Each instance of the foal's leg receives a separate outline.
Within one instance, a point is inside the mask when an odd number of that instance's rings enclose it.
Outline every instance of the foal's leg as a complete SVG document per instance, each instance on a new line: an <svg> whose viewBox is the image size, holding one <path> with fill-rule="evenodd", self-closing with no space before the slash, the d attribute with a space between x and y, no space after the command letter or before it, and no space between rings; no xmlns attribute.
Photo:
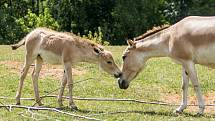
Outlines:
<svg viewBox="0 0 215 121"><path fill-rule="evenodd" d="M69 62L65 63L64 62L65 73L66 71L67 82L69 90L69 105L71 109L77 110L77 107L74 103L72 95L73 95L72 92L73 86L72 75L71 71L72 73L71 64L72 63L67 63Z"/></svg>
<svg viewBox="0 0 215 121"><path fill-rule="evenodd" d="M194 86L194 90L195 90L199 105L199 110L198 114L200 115L204 113L204 109L205 107L204 102L201 91L197 76L196 70L195 68L195 64L191 61L186 61L188 62L184 63L184 66L188 72L189 77L192 82L193 86Z"/></svg>
<svg viewBox="0 0 215 121"><path fill-rule="evenodd" d="M38 81L39 73L42 67L42 63L43 63L42 59L38 56L36 61L34 70L32 74L33 88L34 86L35 99L39 106L43 105L42 104L41 101L39 94L38 85Z"/></svg>
<svg viewBox="0 0 215 121"><path fill-rule="evenodd" d="M182 97L183 98L180 106L176 109L176 113L180 113L184 111L183 110L187 107L187 102L188 88L189 84L188 71L187 73L185 69L183 66L182 73L182 92L183 90L182 94L183 92Z"/></svg>
<svg viewBox="0 0 215 121"><path fill-rule="evenodd" d="M23 87L23 83L29 69L31 64L32 64L33 60L32 56L28 54L26 54L25 59L24 65L22 70L21 73L19 84L18 89L16 95L16 105L20 105L20 101L21 93Z"/></svg>
<svg viewBox="0 0 215 121"><path fill-rule="evenodd" d="M67 80L65 70L64 72L63 79L62 79L60 91L58 97L58 102L60 109L63 105L62 100L62 98L66 84L67 84Z"/></svg>

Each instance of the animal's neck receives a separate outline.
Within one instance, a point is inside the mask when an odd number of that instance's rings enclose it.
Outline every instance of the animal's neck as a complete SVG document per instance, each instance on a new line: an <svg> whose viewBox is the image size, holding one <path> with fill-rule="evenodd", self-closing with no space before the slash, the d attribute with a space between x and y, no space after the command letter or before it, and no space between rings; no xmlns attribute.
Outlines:
<svg viewBox="0 0 215 121"><path fill-rule="evenodd" d="M168 45L170 36L168 30L164 30L166 31L162 31L148 38L146 38L146 40L141 41L137 42L137 49L140 49L138 50L143 51L148 58L155 57L164 57L169 55L169 49Z"/></svg>
<svg viewBox="0 0 215 121"><path fill-rule="evenodd" d="M86 62L93 63L97 63L99 58L98 57L94 51L93 53L93 50L91 46L90 47L90 43L80 43L80 47L79 45L78 48L77 52L74 53L78 56L77 58L79 59L76 61L81 62Z"/></svg>

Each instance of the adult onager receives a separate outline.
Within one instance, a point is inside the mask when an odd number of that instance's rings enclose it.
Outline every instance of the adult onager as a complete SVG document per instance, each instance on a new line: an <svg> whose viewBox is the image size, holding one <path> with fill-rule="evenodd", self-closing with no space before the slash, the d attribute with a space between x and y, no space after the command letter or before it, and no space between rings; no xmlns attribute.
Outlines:
<svg viewBox="0 0 215 121"><path fill-rule="evenodd" d="M25 53L25 61L23 69L21 75L18 90L16 96L16 100L18 105L20 104L20 100L23 83L28 71L31 64L36 60L34 70L32 74L32 78L36 102L40 105L42 105L39 95L38 84L38 79L39 73L42 67L42 63L45 62L53 64L62 64L64 67L64 74L58 99L59 107L63 106L62 102L62 98L63 94L66 84L68 85L69 91L69 106L73 109L77 109L73 101L72 94L73 83L72 78L72 70L71 66L78 62L86 62L98 64L108 73L113 75L118 78L121 74L120 70L115 63L112 56L111 52L104 50L100 45L90 42L90 41L74 35L72 34L57 32L49 29L43 28L37 28L31 32L21 41L18 44L12 45L12 49L16 49L25 44L26 55Z"/></svg>
<svg viewBox="0 0 215 121"><path fill-rule="evenodd" d="M122 89L128 89L130 81L134 79L137 75L143 68L145 63L149 58L156 57L169 57L174 60L178 63L182 65L183 69L182 70L182 88L183 92L182 97L183 98L180 106L176 110L177 113L181 113L187 106L187 98L189 78L192 82L193 86L196 93L199 105L199 110L198 114L203 114L205 106L204 105L204 101L201 92L199 84L195 67L195 64L199 64L214 68L215 68L215 54L214 56L215 48L215 17L205 17L191 16L185 18L177 23L169 27L165 26L156 28L134 39L136 41L128 40L128 46L124 53L122 57L123 59L122 76L118 80L119 87Z"/></svg>

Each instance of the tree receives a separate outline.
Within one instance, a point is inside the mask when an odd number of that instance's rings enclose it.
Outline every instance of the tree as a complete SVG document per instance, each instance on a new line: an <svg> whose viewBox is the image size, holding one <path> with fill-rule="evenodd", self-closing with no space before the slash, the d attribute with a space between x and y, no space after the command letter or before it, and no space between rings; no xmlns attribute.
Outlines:
<svg viewBox="0 0 215 121"><path fill-rule="evenodd" d="M192 5L189 11L189 15L205 16L214 16L215 14L215 1L213 0L191 0L193 1L192 4Z"/></svg>
<svg viewBox="0 0 215 121"><path fill-rule="evenodd" d="M0 3L0 37L0 44L9 44L15 42L15 41L20 39L23 35L22 31L21 33L20 30L21 29L20 27L16 25L15 20L16 22L16 18L23 16L27 13L27 8L29 7L29 3L23 0L20 1L16 0L1 0Z"/></svg>
<svg viewBox="0 0 215 121"><path fill-rule="evenodd" d="M54 18L58 22L60 26L60 30L63 31L69 31L69 32L71 31L72 17L72 12L73 8L72 3L73 0L62 0L64 1L58 0L59 1L55 0L48 0L47 2L47 6L48 6Z"/></svg>
<svg viewBox="0 0 215 121"><path fill-rule="evenodd" d="M112 43L113 44L124 44L126 39L135 37L136 36L143 33L148 29L149 29L153 26L159 25L165 23L164 17L162 15L160 10L161 5L163 5L163 1L161 0L160 1L154 0L125 0L127 1L122 0L118 0L117 2L117 6L116 6L112 15L113 15L115 21L114 26L114 39Z"/></svg>
<svg viewBox="0 0 215 121"><path fill-rule="evenodd" d="M59 25L59 31L65 31L72 32L78 34L82 36L91 33L98 33L98 27L99 29L99 33L102 33L102 40L107 40L111 44L117 45L118 44L125 44L125 40L139 35L150 29L154 26L160 25L165 23L169 23L173 24L187 16L193 15L206 16L215 15L215 4L214 0L0 0L0 44L6 44L13 43L20 39L25 35L25 31L23 31L23 26L17 25L15 21L27 15L29 9L37 16L42 16L45 12L45 8L48 8L52 17L56 20ZM29 24L25 22L26 26ZM30 21L30 23L34 20Z"/></svg>

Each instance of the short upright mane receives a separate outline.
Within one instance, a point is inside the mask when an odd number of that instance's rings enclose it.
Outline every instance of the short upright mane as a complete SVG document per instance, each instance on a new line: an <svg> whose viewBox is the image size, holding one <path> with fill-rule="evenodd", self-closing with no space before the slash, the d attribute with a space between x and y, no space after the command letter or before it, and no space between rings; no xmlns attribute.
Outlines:
<svg viewBox="0 0 215 121"><path fill-rule="evenodd" d="M156 27L153 27L153 29L149 30L145 33L139 36L134 38L134 41L137 41L145 38L158 32L165 29L170 27L170 25L164 24L164 25Z"/></svg>
<svg viewBox="0 0 215 121"><path fill-rule="evenodd" d="M84 45L83 42L85 42L85 43L93 46L97 45L95 46L99 46L99 44L98 44L93 41L92 41L89 39L82 37L70 32L61 32L64 34L69 36L76 39L75 40L75 41L80 42L82 43L79 43L83 46Z"/></svg>

